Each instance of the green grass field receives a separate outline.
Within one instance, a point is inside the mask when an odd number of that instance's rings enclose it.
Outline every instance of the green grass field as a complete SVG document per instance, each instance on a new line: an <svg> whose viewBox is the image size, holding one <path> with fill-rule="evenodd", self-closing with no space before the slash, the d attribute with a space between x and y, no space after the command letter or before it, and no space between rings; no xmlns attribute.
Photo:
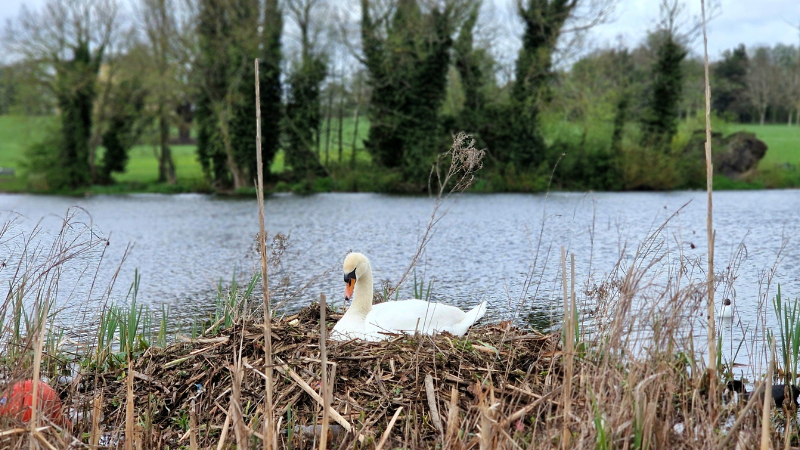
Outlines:
<svg viewBox="0 0 800 450"><path fill-rule="evenodd" d="M16 191L24 189L24 157L26 147L43 139L47 129L55 124L56 117L52 116L41 117L4 115L0 117L0 167L14 168L16 172L16 180L0 180L0 191ZM136 145L130 152L130 159L125 173L114 175L115 180L122 183L155 184L158 176L158 164L152 144ZM172 149L179 184L194 185L204 179L201 166L196 155L196 145L172 145ZM345 117L343 121L342 158L345 165L349 163L352 153L354 122L353 117ZM363 140L367 138L369 123L365 117L360 117L358 135L356 139L357 159L359 163L371 163L370 155L363 149ZM331 123L330 143L328 147L328 155L329 165L336 164L339 157L338 122L335 118ZM274 173L281 173L284 169L283 151L279 151L269 169ZM323 123L322 136L320 148L320 157L324 162L327 133L326 127L327 123Z"/></svg>
<svg viewBox="0 0 800 450"><path fill-rule="evenodd" d="M763 126L756 124L728 124L726 134L742 130L755 133L756 137L766 143L768 147L767 153L759 164L759 168L763 169L772 168L776 165L787 163L795 165L800 165L800 127L796 126L788 126L784 124L767 124Z"/></svg>

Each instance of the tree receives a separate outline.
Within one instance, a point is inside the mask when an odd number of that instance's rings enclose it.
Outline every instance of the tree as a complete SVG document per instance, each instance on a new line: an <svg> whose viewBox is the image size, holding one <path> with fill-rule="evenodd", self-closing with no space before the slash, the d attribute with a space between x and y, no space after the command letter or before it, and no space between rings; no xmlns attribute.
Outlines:
<svg viewBox="0 0 800 450"><path fill-rule="evenodd" d="M200 51L195 67L199 93L197 101L198 155L206 173L219 187L236 189L251 186L256 169L255 146L255 118L254 59L263 55L265 69L260 81L266 84L261 100L261 107L267 130L262 146L265 165L269 165L277 147L274 109L280 109L280 88L276 86L276 68L280 66L280 29L282 25L281 13L276 0L267 1L263 21L259 16L259 0L201 0L197 31Z"/></svg>
<svg viewBox="0 0 800 450"><path fill-rule="evenodd" d="M53 93L60 112L60 130L57 139L52 139L53 146L51 158L36 158L37 163L32 163L31 171L44 174L51 188L75 188L87 185L92 181L93 168L90 162L90 141L93 129L93 112L98 75L109 45L117 30L117 6L113 0L49 0L41 11L35 12L23 7L20 17L7 25L5 42L11 51L35 66L35 77Z"/></svg>
<svg viewBox="0 0 800 450"><path fill-rule="evenodd" d="M775 97L775 107L787 116L787 124L792 126L793 114L796 107L800 106L800 51L792 45L787 45L778 43L772 48L771 52L775 67L775 74L777 83L776 90L783 94Z"/></svg>
<svg viewBox="0 0 800 450"><path fill-rule="evenodd" d="M769 48L764 46L755 48L751 57L747 75L748 97L752 105L756 109L759 119L760 125L764 126L767 109L771 104L775 95L775 88L777 84L776 72Z"/></svg>
<svg viewBox="0 0 800 450"><path fill-rule="evenodd" d="M111 111L108 127L102 137L102 141L105 148L101 161L97 169L97 181L104 184L112 183L112 173L124 173L129 157L129 151L136 143L150 119L144 112L147 93L142 87L140 81L136 78L129 80L123 80L115 91L111 103Z"/></svg>
<svg viewBox="0 0 800 450"><path fill-rule="evenodd" d="M269 165L278 151L280 145L281 125L283 111L281 107L283 91L281 83L281 71L282 51L281 36L283 29L283 23L282 12L279 7L278 0L266 0L265 5L262 39L262 50L263 54L260 70L261 115L262 119L262 159L266 166L263 175L265 180L271 180Z"/></svg>
<svg viewBox="0 0 800 450"><path fill-rule="evenodd" d="M740 44L736 49L730 50L725 50L721 61L717 62L714 66L713 74L715 83L712 92L712 108L719 114L741 122L747 121L749 117L749 102L747 96L747 87L748 57L744 44Z"/></svg>
<svg viewBox="0 0 800 450"><path fill-rule="evenodd" d="M511 96L511 111L508 128L512 130L511 141L507 143L505 152L500 154L501 160L510 162L520 167L532 167L543 161L545 156L545 148L538 124L538 116L542 101L546 95L547 85L552 78L552 58L563 26L578 4L578 0L555 0L549 1L529 0L524 7L521 0L517 4L518 13L524 24L522 43L515 66L515 79Z"/></svg>
<svg viewBox="0 0 800 450"><path fill-rule="evenodd" d="M188 60L183 44L185 40L184 33L188 32L189 26L179 20L180 6L175 0L142 0L138 13L146 41L146 59L142 62L150 69L145 81L156 111L158 142L156 153L158 161L158 181L176 184L176 171L169 142L171 126L179 124L179 117L173 113L181 106L186 77L184 73Z"/></svg>
<svg viewBox="0 0 800 450"><path fill-rule="evenodd" d="M642 144L666 150L676 132L684 77L682 64L688 52L683 44L696 34L697 26L681 34L680 17L685 6L677 0L662 0L660 7L661 18L656 31L649 36L655 51L655 60L651 69L651 86L646 108L642 118Z"/></svg>
<svg viewBox="0 0 800 450"><path fill-rule="evenodd" d="M446 0L427 3L425 10L417 0L395 0L381 13L376 13L376 5L369 0L361 0L362 17L361 28L363 62L369 73L368 81L373 93L369 109L370 123L369 138L364 142L375 163L391 169L401 169L407 180L420 185L427 179L430 166L443 133L440 122L439 111L446 94L447 73L450 63L450 53L453 43L452 36L463 20L465 8L472 3L468 0Z"/></svg>
<svg viewBox="0 0 800 450"><path fill-rule="evenodd" d="M318 131L321 125L321 85L327 75L327 60L317 44L320 32L319 21L315 16L320 5L319 0L292 0L286 3L291 17L300 33L300 48L299 57L295 60L287 81L288 87L285 128L287 139L285 154L286 163L293 171L296 178L305 179L318 174L323 170L315 149L319 141Z"/></svg>

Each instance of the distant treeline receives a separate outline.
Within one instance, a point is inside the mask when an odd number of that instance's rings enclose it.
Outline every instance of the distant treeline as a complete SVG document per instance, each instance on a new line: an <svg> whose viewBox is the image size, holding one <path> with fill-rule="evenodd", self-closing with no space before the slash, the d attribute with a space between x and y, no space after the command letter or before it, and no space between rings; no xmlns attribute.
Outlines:
<svg viewBox="0 0 800 450"><path fill-rule="evenodd" d="M145 140L155 145L161 183L176 183L177 176L170 146L176 141L196 142L198 158L210 183L219 190L249 188L255 177L255 58L259 59L263 155L267 165L283 149L284 173L267 175L269 182L283 181L306 189L319 178L337 179L388 190L424 191L435 156L448 148L455 131L466 131L488 150L478 189L528 191L544 189L551 180L559 187L582 189L666 189L701 185L701 171L686 169L703 161L686 161L683 151L690 137L679 133L680 125L696 119L704 104L702 59L689 57L688 47L698 36L698 24L685 21L680 0L662 0L659 19L644 41L636 48L618 47L592 51L567 66L565 48L578 46L587 29L610 18L615 0L522 0L515 12L520 28L521 47L513 62L504 62L491 31L498 26L486 13L493 3L479 0L137 0L129 15L116 0L48 0L41 10L25 10L6 27L5 49L14 62L0 67L0 113L58 114L61 123L28 151L26 172L41 187L55 191L113 182L113 174L125 171L130 147ZM800 55L796 47L784 45L746 49L742 44L711 65L713 111L723 120L800 123ZM370 128L362 147L370 157L357 159L359 123ZM328 158L332 132L338 145L338 158ZM344 136L345 117L354 128Z"/></svg>

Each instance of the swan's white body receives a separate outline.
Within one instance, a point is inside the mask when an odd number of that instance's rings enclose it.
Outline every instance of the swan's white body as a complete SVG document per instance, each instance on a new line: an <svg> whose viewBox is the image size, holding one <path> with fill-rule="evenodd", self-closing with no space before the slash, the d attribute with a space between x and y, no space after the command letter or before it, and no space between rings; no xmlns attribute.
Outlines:
<svg viewBox="0 0 800 450"><path fill-rule="evenodd" d="M727 319L732 319L734 311L733 312L734 306L731 300L725 299L723 303L719 312L719 317Z"/></svg>
<svg viewBox="0 0 800 450"><path fill-rule="evenodd" d="M470 327L486 313L486 301L467 312L453 306L416 299L388 302L372 305L373 295L373 282L371 269L368 259L360 253L350 253L344 263L345 278L353 277L355 281L352 291L352 303L344 315L336 324L330 334L331 340L342 340L359 339L373 341L385 339L396 333L407 333L412 334L416 331L423 334L433 334L446 331L454 335L464 335ZM346 290L346 298L350 292Z"/></svg>

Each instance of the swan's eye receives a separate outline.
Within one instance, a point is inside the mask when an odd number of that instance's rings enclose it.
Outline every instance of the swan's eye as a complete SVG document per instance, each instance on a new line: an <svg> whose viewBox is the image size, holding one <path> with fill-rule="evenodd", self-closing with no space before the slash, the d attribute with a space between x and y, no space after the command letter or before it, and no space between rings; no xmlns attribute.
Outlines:
<svg viewBox="0 0 800 450"><path fill-rule="evenodd" d="M355 280L356 278L356 270L354 269L353 271L349 273L344 275L344 282L349 284L350 280Z"/></svg>

